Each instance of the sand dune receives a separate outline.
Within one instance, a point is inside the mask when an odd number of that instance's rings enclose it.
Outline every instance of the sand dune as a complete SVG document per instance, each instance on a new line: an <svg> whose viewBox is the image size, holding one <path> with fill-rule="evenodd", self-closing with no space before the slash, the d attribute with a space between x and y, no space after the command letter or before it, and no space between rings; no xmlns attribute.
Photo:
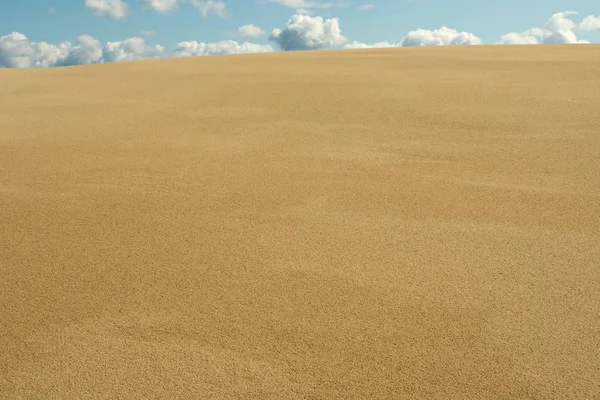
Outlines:
<svg viewBox="0 0 600 400"><path fill-rule="evenodd" d="M160 60L38 70L0 70L0 397L8 399L160 398L503 399L600 399L600 49L599 45L514 47L493 46L305 52Z"/></svg>

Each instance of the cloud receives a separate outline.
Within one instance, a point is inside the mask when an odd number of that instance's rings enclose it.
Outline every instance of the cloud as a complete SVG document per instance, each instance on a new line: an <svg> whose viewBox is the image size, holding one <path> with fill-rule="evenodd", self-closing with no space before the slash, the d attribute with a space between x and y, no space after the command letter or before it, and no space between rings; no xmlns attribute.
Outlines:
<svg viewBox="0 0 600 400"><path fill-rule="evenodd" d="M266 33L261 28L252 24L247 24L249 25L244 25L239 27L238 30L238 34L243 37L258 37L263 35Z"/></svg>
<svg viewBox="0 0 600 400"><path fill-rule="evenodd" d="M569 17L578 13L574 11L564 11L552 15L542 27L535 27L520 33L511 32L503 35L497 44L530 44L573 43L590 43L586 40L582 40L577 37L576 31L583 31L600 30L600 17L588 16L578 25ZM373 44L367 44L355 41L346 45L345 48L374 48L411 46L472 45L483 44L482 40L473 33L465 32L459 32L444 26L435 30L418 29L410 32L399 42L395 43L386 41Z"/></svg>
<svg viewBox="0 0 600 400"><path fill-rule="evenodd" d="M478 45L483 43L481 39L472 33L464 32L458 32L457 30L448 28L444 26L438 29L432 30L420 29L408 32L406 36L402 38L400 42L396 43L386 41L373 44L367 44L354 41L344 47L350 49L367 48L405 47L414 46L436 46L459 45Z"/></svg>
<svg viewBox="0 0 600 400"><path fill-rule="evenodd" d="M166 13L173 10L177 7L178 0L142 0L147 6L157 12L162 13Z"/></svg>
<svg viewBox="0 0 600 400"><path fill-rule="evenodd" d="M45 42L31 42L24 34L17 32L13 32L0 38L0 67L11 68L44 67L54 66L60 60L68 56L71 46L70 42L64 42L57 45L52 45Z"/></svg>
<svg viewBox="0 0 600 400"><path fill-rule="evenodd" d="M142 37L133 37L121 41L102 43L90 35L80 35L74 44L67 41L54 45L43 42L32 42L22 33L14 32L10 34L0 37L0 67L17 68L49 67L104 63L155 58L165 55L164 47L159 45L153 46L147 45ZM172 55L177 57L192 56L202 56L226 54L238 54L270 52L274 51L272 46L245 42L241 43L231 40L226 40L214 43L209 43L192 41L178 43Z"/></svg>
<svg viewBox="0 0 600 400"><path fill-rule="evenodd" d="M375 5L370 4L367 4L360 6L359 9L364 10L369 10L375 8Z"/></svg>
<svg viewBox="0 0 600 400"><path fill-rule="evenodd" d="M227 17L227 7L223 0L141 0L150 8L160 13L166 13L176 9L179 3L188 3L198 9L201 17L205 18L212 14L216 15L222 18Z"/></svg>
<svg viewBox="0 0 600 400"><path fill-rule="evenodd" d="M299 14L312 15L310 16L314 15L314 12L310 10L304 8L300 8L296 10L296 13Z"/></svg>
<svg viewBox="0 0 600 400"><path fill-rule="evenodd" d="M153 58L159 57L164 51L164 47L159 45L151 46L146 45L144 39L140 37L133 37L117 42L109 42L105 45L103 53L103 58L105 62L111 62L137 60Z"/></svg>
<svg viewBox="0 0 600 400"><path fill-rule="evenodd" d="M245 42L241 43L231 40L225 40L214 43L209 43L193 41L183 42L178 43L174 53L174 55L178 57L199 56L235 54L262 53L267 52L272 52L273 48L269 45L263 45Z"/></svg>
<svg viewBox="0 0 600 400"><path fill-rule="evenodd" d="M574 43L590 43L577 37L576 30L583 31L600 30L600 17L588 16L578 25L569 17L578 13L574 11L564 11L552 15L543 26L529 29L521 33L511 32L503 35L497 44L551 44ZM462 32L444 26L435 30L418 29L410 32L398 43L388 42L381 42L373 44L367 44L356 41L346 45L345 48L362 48L416 46L469 45L483 44L482 40L473 33Z"/></svg>
<svg viewBox="0 0 600 400"><path fill-rule="evenodd" d="M303 0L262 0L263 5L267 3L276 4L297 9L297 10L302 9L307 10L313 8L325 9L328 8L338 8L347 7L348 3L345 1L325 1Z"/></svg>
<svg viewBox="0 0 600 400"><path fill-rule="evenodd" d="M552 32L561 30L565 31L572 30L577 26L572 20L566 17L569 15L575 15L579 13L572 11L566 11L553 14L547 22L545 27Z"/></svg>
<svg viewBox="0 0 600 400"><path fill-rule="evenodd" d="M104 45L96 39L89 35L82 35L77 38L77 42L73 44L67 41L54 45L43 42L30 41L23 33L14 32L10 34L0 37L0 67L17 68L24 68L47 67L88 64L141 59L160 57L164 51L163 46L147 46L143 38L135 37L116 42L109 42Z"/></svg>
<svg viewBox="0 0 600 400"><path fill-rule="evenodd" d="M321 17L312 17L308 15L300 14L294 14L288 21L286 25L283 29L274 29L269 38L272 41L276 42L282 50L304 50L319 49L343 44L347 39L342 35L339 24L339 18L334 18L325 20Z"/></svg>
<svg viewBox="0 0 600 400"><path fill-rule="evenodd" d="M583 31L589 31L600 30L600 16L596 17L592 15L588 15L590 16L585 17L579 26L579 29Z"/></svg>
<svg viewBox="0 0 600 400"><path fill-rule="evenodd" d="M85 6L91 10L94 15L104 17L109 17L121 20L125 18L127 12L128 4L121 0L85 0Z"/></svg>
<svg viewBox="0 0 600 400"><path fill-rule="evenodd" d="M214 14L224 19L227 16L226 5L223 1L219 0L208 0L204 1L196 0L191 0L190 3L199 10L201 17L206 18L210 14Z"/></svg>
<svg viewBox="0 0 600 400"><path fill-rule="evenodd" d="M80 35L77 39L77 44L72 47L69 43L67 56L56 61L54 64L60 66L70 65L91 64L103 62L103 55L104 57L103 47L100 41L89 35Z"/></svg>
<svg viewBox="0 0 600 400"><path fill-rule="evenodd" d="M555 44L578 43L589 43L588 41L578 39L574 30L578 25L566 16L575 15L578 13L570 10L553 14L543 27L535 27L527 30L521 33L512 32L502 35L498 44Z"/></svg>
<svg viewBox="0 0 600 400"><path fill-rule="evenodd" d="M442 26L441 28L434 30L418 29L410 32L404 37L400 43L400 45L404 47L413 46L436 46L459 45L478 45L483 43L481 39L472 33L466 32L458 32L457 30Z"/></svg>
<svg viewBox="0 0 600 400"><path fill-rule="evenodd" d="M348 44L344 46L344 48L349 49L354 49L375 48L381 48L398 47L401 45L398 43L391 43L386 41L382 42L378 42L371 45L355 41L353 42Z"/></svg>
<svg viewBox="0 0 600 400"><path fill-rule="evenodd" d="M0 67L16 68L45 67L100 63L161 57L165 55L164 47L147 45L142 37L133 37L120 41L103 43L89 35L80 35L74 43L67 41L57 44L31 41L23 33L14 32L0 37ZM301 14L295 14L288 21L283 29L274 29L269 38L283 50L298 50L317 49L336 46L345 43L347 39L342 35L338 18L327 19ZM504 35L498 43L509 44L523 43L527 44L550 43L588 43L577 38L576 32L600 30L600 17L588 16L579 24L575 23L570 16L577 14L573 11L566 11L553 14L543 26L531 28L521 33L510 32ZM419 46L468 45L481 44L482 40L472 33L459 31L443 26L434 30L419 29L409 32L398 42L385 41L369 44L354 41L343 46L348 49ZM192 41L180 42L171 54L175 56L200 56L222 54L234 54L268 52L274 51L273 46L246 42L241 43L231 40L225 40L220 42L210 43ZM208 13L225 13L225 4L221 1L186 0ZM251 24L238 27L238 35L254 37L264 34L263 29ZM86 0L86 4L116 4L122 0ZM112 13L117 17L122 14L114 14L115 9L109 7L97 12ZM141 31L143 36L153 35L155 31ZM312 3L300 0L299 3Z"/></svg>
<svg viewBox="0 0 600 400"><path fill-rule="evenodd" d="M139 33L143 36L153 36L157 34L157 32L152 30L144 30Z"/></svg>

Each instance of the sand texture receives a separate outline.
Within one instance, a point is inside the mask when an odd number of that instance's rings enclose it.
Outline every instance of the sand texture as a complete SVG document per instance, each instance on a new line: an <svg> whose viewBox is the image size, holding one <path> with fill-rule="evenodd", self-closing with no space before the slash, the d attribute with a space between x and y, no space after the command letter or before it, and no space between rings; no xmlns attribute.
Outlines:
<svg viewBox="0 0 600 400"><path fill-rule="evenodd" d="M600 399L600 45L547 45L325 51L171 59L35 70L0 70L0 399Z"/></svg>

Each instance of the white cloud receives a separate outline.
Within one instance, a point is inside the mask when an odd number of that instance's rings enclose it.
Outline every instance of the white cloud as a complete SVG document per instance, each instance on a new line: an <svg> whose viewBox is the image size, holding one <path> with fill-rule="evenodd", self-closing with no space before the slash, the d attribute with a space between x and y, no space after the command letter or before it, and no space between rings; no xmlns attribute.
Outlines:
<svg viewBox="0 0 600 400"><path fill-rule="evenodd" d="M124 19L127 12L128 4L121 0L85 0L85 6L91 10L94 15L98 16L102 16L111 17L117 19Z"/></svg>
<svg viewBox="0 0 600 400"><path fill-rule="evenodd" d="M152 30L144 30L139 33L143 36L153 36L157 34L157 32Z"/></svg>
<svg viewBox="0 0 600 400"><path fill-rule="evenodd" d="M266 33L261 28L252 24L247 24L249 25L244 25L239 27L238 30L238 34L243 37L258 37L263 35Z"/></svg>
<svg viewBox="0 0 600 400"><path fill-rule="evenodd" d="M343 44L347 39L342 35L339 24L339 19L335 18L325 20L321 17L312 17L308 15L298 14L294 14L288 21L286 25L283 29L274 29L270 35L269 39L277 43L282 50L302 50L319 49Z"/></svg>
<svg viewBox="0 0 600 400"><path fill-rule="evenodd" d="M56 45L30 41L23 33L14 32L10 34L0 37L0 67L15 68L49 67L112 62L156 58L165 55L164 47L158 45L154 46L147 45L142 37L133 37L121 41L102 43L90 35L82 35L77 38L77 42L73 44L67 41ZM202 56L232 54L261 53L274 51L273 46L245 42L241 43L231 40L225 40L214 43L209 43L192 41L178 43L172 55L177 57L190 56Z"/></svg>
<svg viewBox="0 0 600 400"><path fill-rule="evenodd" d="M313 8L325 9L328 8L336 8L347 7L348 3L345 1L325 1L303 0L262 0L262 3L266 3L277 4L299 10L301 9L306 10Z"/></svg>
<svg viewBox="0 0 600 400"><path fill-rule="evenodd" d="M466 32L458 32L457 30L442 26L441 28L434 30L419 29L417 30L408 32L406 36L401 40L400 45L405 47L410 46L435 46L458 45L478 45L483 43L481 39L472 33Z"/></svg>
<svg viewBox="0 0 600 400"><path fill-rule="evenodd" d="M314 12L311 10L304 8L300 8L296 9L296 14L313 15L314 15Z"/></svg>
<svg viewBox="0 0 600 400"><path fill-rule="evenodd" d="M548 30L553 32L563 30L561 31L566 31L573 30L577 25L570 19L566 17L569 15L575 15L579 13L572 11L564 11L566 12L561 12L553 14L547 22L546 27Z"/></svg>
<svg viewBox="0 0 600 400"><path fill-rule="evenodd" d="M566 16L578 14L572 10L553 14L543 27L535 27L520 33L511 32L501 36L499 44L551 44L574 43L589 43L588 41L578 39L574 31L578 25Z"/></svg>
<svg viewBox="0 0 600 400"><path fill-rule="evenodd" d="M318 9L341 8L348 6L348 2L343 0L329 1L303 0L260 0L264 4L276 4L292 8L295 8L295 14L311 15L311 16L315 14L314 9Z"/></svg>
<svg viewBox="0 0 600 400"><path fill-rule="evenodd" d="M592 15L588 15L590 16L585 17L579 26L579 29L585 31L589 31L600 30L600 16L596 17Z"/></svg>
<svg viewBox="0 0 600 400"><path fill-rule="evenodd" d="M174 10L177 6L179 0L142 0L148 7L160 13L165 13Z"/></svg>
<svg viewBox="0 0 600 400"><path fill-rule="evenodd" d="M104 61L109 62L123 61L138 60L159 57L164 51L164 47L159 45L151 46L146 45L144 39L140 37L133 37L117 42L109 42L105 45L103 53Z"/></svg>
<svg viewBox="0 0 600 400"><path fill-rule="evenodd" d="M22 33L14 32L10 34L0 37L0 67L20 68L48 67L99 63L160 57L165 49L161 46L147 46L143 39L138 37L131 38L118 42L108 42L104 46L96 39L89 35L82 35L77 38L77 42L73 44L67 41L54 45L43 42L32 42Z"/></svg>
<svg viewBox="0 0 600 400"><path fill-rule="evenodd" d="M52 45L45 42L31 42L24 34L17 32L13 32L0 38L0 67L13 68L42 67L47 67L54 66L60 60L68 56L72 44L66 41L57 45Z"/></svg>
<svg viewBox="0 0 600 400"><path fill-rule="evenodd" d="M222 18L227 17L227 6L223 0L141 0L150 8L160 13L166 13L176 9L179 3L188 3L198 9L201 17L205 18L212 14L216 15Z"/></svg>
<svg viewBox="0 0 600 400"><path fill-rule="evenodd" d="M151 46L146 44L142 37L134 37L115 42L102 43L90 35L80 35L74 43L66 41L58 44L31 41L22 33L14 32L0 37L0 67L46 67L100 63L161 57L166 53L161 45ZM274 29L269 38L284 50L318 49L340 45L346 42L346 38L342 35L338 18L327 19L301 14L294 14L288 21L283 29ZM590 15L577 24L569 17L576 14L573 10L553 14L543 26L531 28L521 33L512 32L503 35L499 43L509 44L568 43L588 43L577 38L576 32L600 30L600 18ZM349 49L397 47L404 46L428 46L481 44L482 40L470 32L461 32L444 26L435 30L418 29L410 32L398 42L383 41L372 44L367 44L355 41L343 47ZM231 40L225 40L214 43L190 41L178 43L172 55L179 56L200 56L220 54L233 54L267 52L275 51L272 46L245 42L241 43ZM86 5L91 6L97 15L104 15L123 19L127 8L126 3L120 13L105 5L122 3L122 0L86 0ZM200 9L202 15L206 16L210 13L225 15L225 4L221 1L213 1L185 0ZM237 34L241 36L256 37L265 33L262 29L251 24L238 27ZM305 4L312 5L313 2L301 0L280 0L291 5ZM154 35L154 31L143 31L142 36ZM151 0L143 0L149 4Z"/></svg>
<svg viewBox="0 0 600 400"><path fill-rule="evenodd" d="M376 6L372 4L366 4L361 6L360 5L359 9L364 10L369 10L374 8Z"/></svg>
<svg viewBox="0 0 600 400"><path fill-rule="evenodd" d="M529 33L529 31L520 34L512 32L502 35L500 40L497 44L538 44L538 39L534 36Z"/></svg>
<svg viewBox="0 0 600 400"><path fill-rule="evenodd" d="M378 42L371 45L355 41L353 42L348 44L344 46L344 48L349 49L354 49L375 48L381 48L398 47L401 45L398 43L391 43L386 41L382 42Z"/></svg>
<svg viewBox="0 0 600 400"><path fill-rule="evenodd" d="M80 35L77 39L77 44L73 46L69 46L67 56L62 59L57 61L54 65L71 65L90 64L103 62L103 47L100 41L89 35Z"/></svg>
<svg viewBox="0 0 600 400"><path fill-rule="evenodd" d="M220 55L229 54L240 54L257 53L272 52L273 48L269 45L263 45L245 42L241 43L231 40L225 40L214 43L209 43L193 41L181 42L177 44L174 55L179 57L196 56Z"/></svg>
<svg viewBox="0 0 600 400"><path fill-rule="evenodd" d="M590 43L586 40L579 40L575 32L578 29L582 31L600 30L600 17L587 16L578 26L569 16L578 14L574 11L566 11L553 14L542 27L535 27L521 33L510 32L502 36L498 44L524 44L561 43ZM470 45L483 44L482 40L473 33L457 31L444 26L439 29L431 30L419 29L408 33L399 43L383 42L372 44L367 44L356 41L346 45L345 48L371 48L413 46L448 45Z"/></svg>
<svg viewBox="0 0 600 400"><path fill-rule="evenodd" d="M458 32L457 30L448 28L444 26L435 30L430 30L420 29L408 32L406 36L402 38L400 42L396 43L385 41L372 44L367 44L355 41L345 46L345 48L351 49L368 48L403 47L414 46L435 46L458 45L478 45L483 43L481 39L472 33L464 32Z"/></svg>
<svg viewBox="0 0 600 400"><path fill-rule="evenodd" d="M206 18L210 14L214 14L222 18L227 17L226 5L223 1L219 0L208 0L204 1L196 0L190 0L191 4L199 10L201 17Z"/></svg>

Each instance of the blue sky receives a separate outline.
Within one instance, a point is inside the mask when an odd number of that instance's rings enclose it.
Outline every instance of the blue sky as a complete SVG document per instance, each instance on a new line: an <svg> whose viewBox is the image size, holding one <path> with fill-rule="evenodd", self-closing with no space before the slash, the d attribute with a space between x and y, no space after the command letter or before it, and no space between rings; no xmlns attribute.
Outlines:
<svg viewBox="0 0 600 400"><path fill-rule="evenodd" d="M504 43L569 43L578 40L600 42L600 2L596 0L578 0L566 1L552 0L487 2L470 0L457 0L450 2L443 0L346 0L206 0L1 0L0 5L0 37L15 32L22 35L7 37L0 44L0 66L52 66L57 62L39 63L40 55L33 61L24 59L24 54L41 51L36 43L43 42L56 46L68 41L70 46L76 46L79 35L90 35L103 47L108 42L121 42L128 38L141 37L145 46L161 45L164 49L160 51L139 51L137 56L117 56L84 58L93 62L114 61L152 56L171 56L180 42L207 44L231 39L240 45L244 42L271 47L274 51L287 50L352 47L367 47L378 42L385 46L415 44L491 44L499 42L503 35L511 32L522 36L513 36ZM183 55L196 55L243 52L251 52L254 47L229 46L224 50L199 50L197 45L192 53L179 52ZM237 30L248 23L261 28L265 34L243 37ZM128 5L122 13L106 12L105 3ZM563 14L548 26L547 22L554 14L572 10L579 14ZM176 7L169 11L159 9L160 2L167 5L177 3ZM411 35L412 40L403 40L409 32L419 29L426 31ZM584 30L580 24L587 16L591 16ZM273 29L281 29L280 36L272 35ZM546 29L545 33L530 30L536 28ZM443 26L451 30L434 32ZM269 47L255 47L268 52ZM19 62L13 62L16 56L21 57ZM557 29L561 34L550 35ZM203 8L207 14L201 15Z"/></svg>

